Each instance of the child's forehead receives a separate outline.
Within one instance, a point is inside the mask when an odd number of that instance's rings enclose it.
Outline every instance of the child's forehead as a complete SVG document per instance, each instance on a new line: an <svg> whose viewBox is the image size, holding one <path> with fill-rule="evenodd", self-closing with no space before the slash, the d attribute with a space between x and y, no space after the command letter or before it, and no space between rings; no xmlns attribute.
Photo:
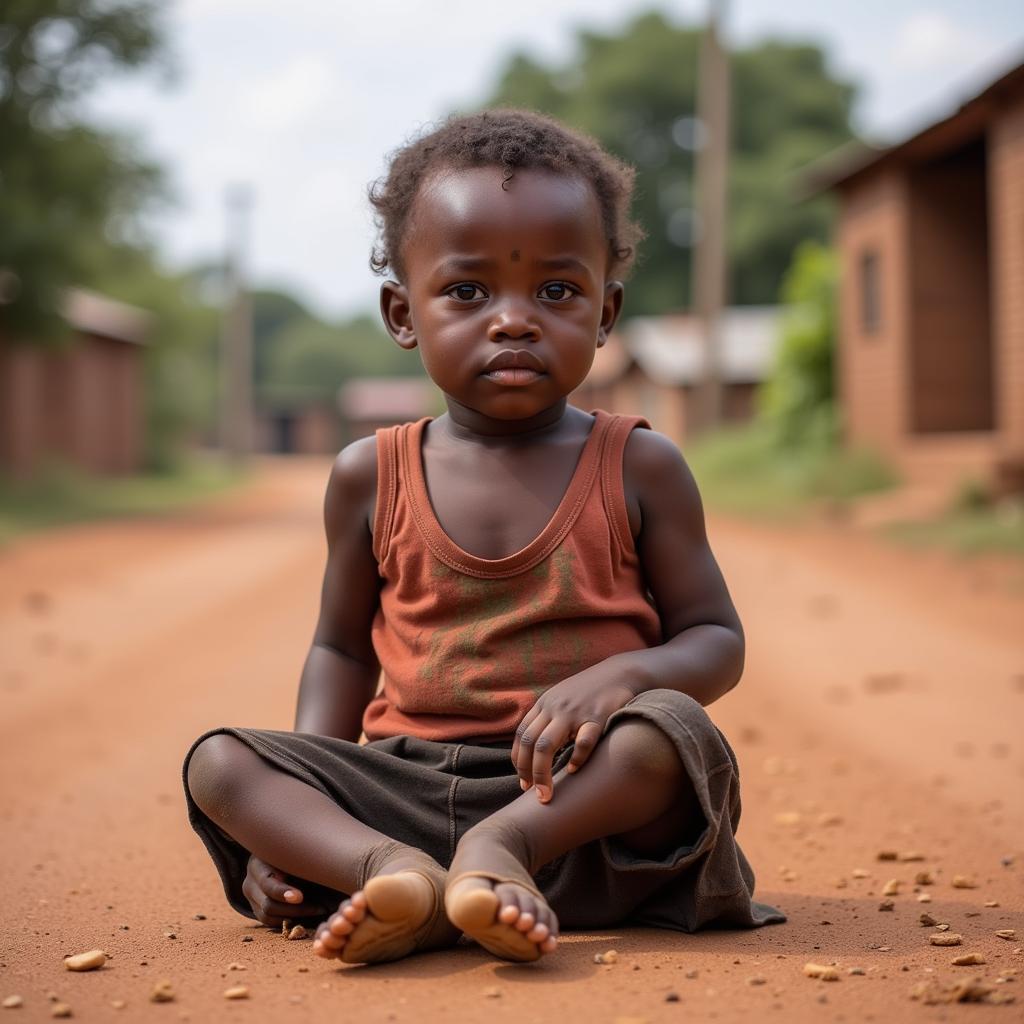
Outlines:
<svg viewBox="0 0 1024 1024"><path fill-rule="evenodd" d="M576 175L537 169L516 169L511 175L499 167L486 166L466 168L447 168L436 171L425 180L417 193L411 217L410 232L433 245L472 245L500 240L513 251L547 246L557 239L560 247L587 248L595 245L603 252L607 245L600 206L592 186L584 179Z"/></svg>

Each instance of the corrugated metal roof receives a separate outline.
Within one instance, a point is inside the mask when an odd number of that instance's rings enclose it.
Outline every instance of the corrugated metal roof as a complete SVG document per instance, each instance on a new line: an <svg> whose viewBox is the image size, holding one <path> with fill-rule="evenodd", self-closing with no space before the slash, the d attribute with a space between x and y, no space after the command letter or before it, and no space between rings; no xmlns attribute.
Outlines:
<svg viewBox="0 0 1024 1024"><path fill-rule="evenodd" d="M643 371L655 381L676 384L697 384L703 379L706 355L704 325L698 318L690 316L634 317L625 329L627 347ZM781 310L775 306L729 307L723 314L721 326L721 368L724 381L732 383L756 383L766 378L772 365L780 334Z"/></svg>

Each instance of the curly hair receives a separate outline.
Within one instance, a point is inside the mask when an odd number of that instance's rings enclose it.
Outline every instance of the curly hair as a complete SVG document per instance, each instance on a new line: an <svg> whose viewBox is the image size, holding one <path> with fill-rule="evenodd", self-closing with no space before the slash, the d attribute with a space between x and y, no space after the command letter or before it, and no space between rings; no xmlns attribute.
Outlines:
<svg viewBox="0 0 1024 1024"><path fill-rule="evenodd" d="M372 270L383 275L390 270L401 280L405 279L401 250L411 208L421 185L433 170L494 166L504 171L503 189L519 169L539 169L576 176L589 183L598 199L609 252L609 271L625 277L644 232L629 216L635 171L605 151L595 139L569 128L550 117L529 110L497 109L451 118L392 153L387 175L371 184L368 195L375 212L378 239L369 259Z"/></svg>

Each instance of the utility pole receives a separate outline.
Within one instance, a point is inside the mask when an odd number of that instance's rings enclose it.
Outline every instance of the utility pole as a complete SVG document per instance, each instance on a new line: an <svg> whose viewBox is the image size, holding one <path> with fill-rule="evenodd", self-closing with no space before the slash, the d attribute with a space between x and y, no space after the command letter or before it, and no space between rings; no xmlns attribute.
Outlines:
<svg viewBox="0 0 1024 1024"><path fill-rule="evenodd" d="M244 185L233 185L225 191L227 236L221 345L221 441L225 453L234 461L244 461L253 450L253 345L251 304L245 281L245 258L247 250L252 197L250 189Z"/></svg>
<svg viewBox="0 0 1024 1024"><path fill-rule="evenodd" d="M704 336L704 373L699 387L697 426L702 431L716 428L721 423L723 400L722 362L722 316L726 302L726 258L725 243L730 137L730 81L729 58L720 36L727 0L709 0L708 21L702 38L699 61L698 112L704 143L697 153L696 184L699 229L693 264L693 306Z"/></svg>

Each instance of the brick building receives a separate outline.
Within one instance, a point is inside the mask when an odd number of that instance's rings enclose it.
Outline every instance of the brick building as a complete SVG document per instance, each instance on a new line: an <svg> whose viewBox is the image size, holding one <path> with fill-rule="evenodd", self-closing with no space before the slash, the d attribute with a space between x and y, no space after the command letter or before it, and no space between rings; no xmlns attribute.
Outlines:
<svg viewBox="0 0 1024 1024"><path fill-rule="evenodd" d="M1006 73L950 115L887 150L849 149L811 171L812 188L833 188L839 199L837 243L841 264L839 316L838 385L849 442L871 445L893 460L910 479L950 486L968 478L986 481L1001 489L1024 488L1024 68L1023 64Z"/></svg>
<svg viewBox="0 0 1024 1024"><path fill-rule="evenodd" d="M0 470L20 478L30 477L43 462L54 459L96 474L127 474L141 469L144 426L142 345L150 318L144 311L87 291L71 289L67 294L62 314L73 330L71 343L58 349L19 343L0 335Z"/></svg>

